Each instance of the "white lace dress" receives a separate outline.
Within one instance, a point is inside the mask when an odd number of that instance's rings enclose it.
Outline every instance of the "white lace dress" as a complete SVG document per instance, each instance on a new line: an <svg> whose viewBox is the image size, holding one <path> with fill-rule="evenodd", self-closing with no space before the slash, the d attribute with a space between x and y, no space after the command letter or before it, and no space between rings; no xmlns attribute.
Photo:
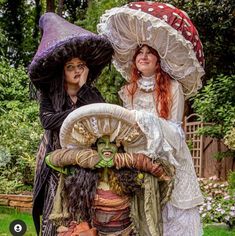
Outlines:
<svg viewBox="0 0 235 236"><path fill-rule="evenodd" d="M136 118L139 125L148 137L148 149L139 151L153 158L159 157L167 159L176 166L176 178L173 192L170 200L163 210L163 222L164 236L198 236L202 235L202 226L200 221L200 217L198 209L198 205L203 204L203 199L197 179L194 168L191 155L184 138L184 135L181 126L184 109L184 97L181 85L176 81L172 81L173 104L171 110L170 121L158 117L155 104L156 104L153 92L147 92L144 88L140 89L138 88L132 101L130 94L129 96L125 86L119 91L119 95L123 102L123 106L127 108L127 109L136 110Z"/></svg>

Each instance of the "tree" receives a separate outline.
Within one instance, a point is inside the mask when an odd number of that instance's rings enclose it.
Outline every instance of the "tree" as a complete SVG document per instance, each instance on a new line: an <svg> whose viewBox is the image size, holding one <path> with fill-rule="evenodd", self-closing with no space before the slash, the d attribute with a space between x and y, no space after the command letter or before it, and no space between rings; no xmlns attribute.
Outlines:
<svg viewBox="0 0 235 236"><path fill-rule="evenodd" d="M235 34L234 28L235 22L235 17L234 12L235 6L235 2L230 0L207 0L201 1L197 0L191 1L174 1L161 1L170 3L183 10L187 13L192 21L195 25L197 29L204 48L204 51L206 63L205 72L206 70L205 81L220 74L229 75L235 75L235 40L234 42Z"/></svg>
<svg viewBox="0 0 235 236"><path fill-rule="evenodd" d="M28 66L30 60L31 60L35 50L37 42L37 38L32 37L34 26L34 8L29 1L23 0L9 1L11 0L4 0L0 2L0 12L3 14L0 14L0 25L3 42L1 39L0 45L3 45L1 52L1 56L8 58L11 64L16 67L23 63L24 66ZM35 32L34 37L38 34Z"/></svg>
<svg viewBox="0 0 235 236"><path fill-rule="evenodd" d="M46 7L46 12L55 12L55 1L53 0L47 0L46 3L47 4Z"/></svg>

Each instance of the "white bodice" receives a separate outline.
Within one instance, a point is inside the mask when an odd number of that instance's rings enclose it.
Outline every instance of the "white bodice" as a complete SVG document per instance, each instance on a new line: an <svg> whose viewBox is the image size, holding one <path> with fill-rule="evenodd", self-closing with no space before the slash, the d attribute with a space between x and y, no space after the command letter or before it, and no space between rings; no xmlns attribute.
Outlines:
<svg viewBox="0 0 235 236"><path fill-rule="evenodd" d="M170 120L166 120L158 117L155 100L153 92L146 92L138 88L132 101L131 97L128 93L126 88L124 87L120 90L119 95L123 102L123 106L127 108L127 109L136 110L136 119L138 124L145 133L148 138L148 149L138 151L147 155L152 158L162 158L166 159L176 166L176 175L175 184L171 199L172 205L182 209L188 209L203 203L203 199L197 179L192 160L192 157L185 141L181 125L184 108L184 98L181 86L177 81L172 81L173 104L171 110Z"/></svg>

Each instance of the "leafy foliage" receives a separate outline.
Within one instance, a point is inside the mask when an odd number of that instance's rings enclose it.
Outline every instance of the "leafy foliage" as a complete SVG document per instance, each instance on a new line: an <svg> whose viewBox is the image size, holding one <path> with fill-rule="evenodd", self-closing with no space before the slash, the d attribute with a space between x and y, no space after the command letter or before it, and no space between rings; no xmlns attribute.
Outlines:
<svg viewBox="0 0 235 236"><path fill-rule="evenodd" d="M0 45L4 47L2 47L1 55L7 57L11 64L17 66L22 63L27 67L29 60L31 60L33 54L36 47L37 38L32 37L34 27L34 8L32 6L30 1L22 0L11 1L7 0L0 1L0 12L1 10L0 19L0 23L1 33L4 37L3 41L0 41Z"/></svg>
<svg viewBox="0 0 235 236"><path fill-rule="evenodd" d="M193 107L197 113L203 117L203 122L212 122L214 125L207 127L203 129L204 134L217 138L222 139L230 129L234 126L235 122L235 103L234 105L235 97L235 75L229 76L220 75L217 78L209 80L206 86L202 89L200 93L196 95L193 99Z"/></svg>
<svg viewBox="0 0 235 236"><path fill-rule="evenodd" d="M1 149L0 156L1 163L0 168L1 169L0 173L1 182L9 181L10 186L14 186L17 188L21 187L25 184L26 185L32 186L35 161L35 152L36 152L42 130L39 124L38 117L38 104L34 101L30 101L28 96L29 92L28 78L25 69L21 66L17 69L13 68L7 60L2 60L0 64L0 111L1 109L0 118L0 145Z"/></svg>
<svg viewBox="0 0 235 236"><path fill-rule="evenodd" d="M225 145L227 145L230 149L235 151L235 127L234 127L229 130L228 131L225 136L224 138L225 140Z"/></svg>
<svg viewBox="0 0 235 236"><path fill-rule="evenodd" d="M235 196L235 171L230 171L228 175L228 180L229 186L228 186L231 196Z"/></svg>
<svg viewBox="0 0 235 236"><path fill-rule="evenodd" d="M96 28L98 23L101 16L105 11L106 10L115 7L121 6L127 3L129 1L123 0L111 0L113 1L107 0L92 0L94 1L90 1L87 9L86 16L84 20L78 20L76 23L82 27L87 28L85 29L89 30L93 32L96 32Z"/></svg>
<svg viewBox="0 0 235 236"><path fill-rule="evenodd" d="M201 0L187 1L183 0L183 1L166 0L160 2L166 2L170 3L186 12L196 27L203 45L206 63L206 69L205 67L206 75L205 74L206 79L214 77L220 74L231 75L235 74L235 40L234 42L235 33L234 29L235 19L234 11L235 7L235 2L230 0L207 0L199 1Z"/></svg>
<svg viewBox="0 0 235 236"><path fill-rule="evenodd" d="M99 90L107 103L113 103L121 105L121 102L118 96L118 91L119 91L121 87L125 82L121 75L115 70L113 66L109 66L111 67L106 67L96 84L96 86Z"/></svg>
<svg viewBox="0 0 235 236"><path fill-rule="evenodd" d="M108 66L107 66L99 78L98 82L97 80L96 86L99 90L107 102L112 103L120 104L120 101L117 94L120 88L124 83L125 82L121 75L116 71L112 65ZM95 1L90 1L86 12L86 16L84 20L79 20L75 23L80 26L85 27L84 28L96 33L96 28L98 23L101 16L105 11L105 10L124 5L129 1L127 1L121 0L123 1L112 0L114 1L107 0L103 0L99 1L97 0L93 0Z"/></svg>

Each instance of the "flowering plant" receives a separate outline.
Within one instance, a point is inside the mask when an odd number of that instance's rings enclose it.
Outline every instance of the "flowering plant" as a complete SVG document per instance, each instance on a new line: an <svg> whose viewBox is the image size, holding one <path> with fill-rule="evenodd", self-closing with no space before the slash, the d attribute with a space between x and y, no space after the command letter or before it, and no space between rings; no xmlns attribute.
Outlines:
<svg viewBox="0 0 235 236"><path fill-rule="evenodd" d="M200 206L199 210L203 221L203 223L224 223L228 225L231 229L235 224L235 195L229 193L229 186L228 182L221 182L214 180L211 178L209 179L199 179L200 186L205 198L204 204Z"/></svg>

